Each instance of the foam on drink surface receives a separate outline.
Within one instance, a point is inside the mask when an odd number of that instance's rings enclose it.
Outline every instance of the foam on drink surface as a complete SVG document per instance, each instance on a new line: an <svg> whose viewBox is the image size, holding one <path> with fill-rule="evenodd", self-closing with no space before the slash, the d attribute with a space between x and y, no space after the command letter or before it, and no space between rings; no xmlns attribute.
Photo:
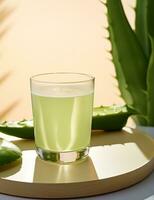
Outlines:
<svg viewBox="0 0 154 200"><path fill-rule="evenodd" d="M48 84L44 85L34 84L31 86L31 90L32 94L40 96L49 97L71 97L82 96L89 95L93 93L93 88L91 84L83 83L85 84L76 84L72 85L62 84L64 85L59 84L51 85L52 84L46 85Z"/></svg>

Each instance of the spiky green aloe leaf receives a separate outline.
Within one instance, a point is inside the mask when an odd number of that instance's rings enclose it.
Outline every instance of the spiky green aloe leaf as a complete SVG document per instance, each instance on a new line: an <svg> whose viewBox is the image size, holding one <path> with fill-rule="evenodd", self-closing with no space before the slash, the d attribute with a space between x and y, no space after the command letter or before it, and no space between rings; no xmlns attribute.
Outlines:
<svg viewBox="0 0 154 200"><path fill-rule="evenodd" d="M150 55L150 45L148 33L147 17L148 7L148 0L137 0L136 3L136 14L135 27L135 31L138 39L141 45L144 52L148 59L149 59Z"/></svg>
<svg viewBox="0 0 154 200"><path fill-rule="evenodd" d="M137 110L140 113L145 117L143 119L139 118L141 124L146 124L147 107L146 103L147 97L146 91L147 87L146 82L147 60L145 55L138 40L136 35L131 28L130 24L129 24L123 9L122 4L120 0L108 0L106 4L108 13L107 15L108 17L110 37L113 49L112 48L113 54L113 60L118 76L122 77L123 81L127 89L133 100L132 104ZM118 77L119 85L122 84L119 78ZM124 95L124 99L127 103L127 100ZM121 92L122 94L122 89Z"/></svg>
<svg viewBox="0 0 154 200"><path fill-rule="evenodd" d="M120 90L121 94L121 97L126 100L124 101L129 105L133 105L133 100L131 95L127 88L128 88L127 81L126 83L125 77L123 73L122 67L118 59L118 56L116 48L116 45L113 41L112 46L112 51L111 51L113 58L113 63L115 64L116 68L115 67L116 74L116 78L118 81L118 86ZM112 31L113 30L109 30L111 36L113 34ZM112 36L111 37L112 39Z"/></svg>
<svg viewBox="0 0 154 200"><path fill-rule="evenodd" d="M148 125L153 126L154 126L154 1L152 0L148 0L148 21L147 19L148 25L148 31L150 39L151 45L151 54L148 69L147 78L147 82L148 100L147 102L148 106Z"/></svg>

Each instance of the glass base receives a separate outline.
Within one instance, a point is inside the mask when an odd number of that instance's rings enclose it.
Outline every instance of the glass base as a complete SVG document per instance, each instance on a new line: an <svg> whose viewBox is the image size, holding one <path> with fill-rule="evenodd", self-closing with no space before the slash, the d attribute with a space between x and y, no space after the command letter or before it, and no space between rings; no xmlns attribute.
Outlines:
<svg viewBox="0 0 154 200"><path fill-rule="evenodd" d="M77 151L60 152L53 152L49 150L45 150L41 148L37 147L37 152L40 158L47 161L51 161L56 163L65 164L70 163L76 161L82 160L88 156L89 149L88 147L84 149Z"/></svg>

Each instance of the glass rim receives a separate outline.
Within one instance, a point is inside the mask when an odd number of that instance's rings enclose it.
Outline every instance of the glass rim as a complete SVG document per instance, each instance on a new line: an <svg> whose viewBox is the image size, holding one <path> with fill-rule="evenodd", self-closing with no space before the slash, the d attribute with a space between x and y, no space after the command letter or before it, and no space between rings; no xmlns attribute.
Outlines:
<svg viewBox="0 0 154 200"><path fill-rule="evenodd" d="M51 84L69 84L82 83L95 80L95 77L89 74L76 72L50 72L48 73L42 73L34 75L30 77L30 81L32 81L44 84L46 83ZM86 77L90 79L81 80L77 81L47 81L37 80L36 78L41 76L50 75L59 75L57 74L62 75L72 75L70 74L75 75L81 75Z"/></svg>

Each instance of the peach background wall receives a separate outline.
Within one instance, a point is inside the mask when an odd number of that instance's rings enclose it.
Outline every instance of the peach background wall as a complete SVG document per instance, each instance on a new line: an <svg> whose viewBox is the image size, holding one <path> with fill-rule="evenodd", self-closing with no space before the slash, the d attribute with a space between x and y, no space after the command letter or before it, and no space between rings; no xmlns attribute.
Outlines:
<svg viewBox="0 0 154 200"><path fill-rule="evenodd" d="M106 10L99 0L4 0L3 5L0 5L0 7L13 9L9 17L0 27L0 33L6 26L10 27L8 31L0 41L0 77L7 72L10 74L6 80L2 83L0 83L0 100L1 104L0 115L11 104L15 102L16 106L7 114L2 118L7 119L12 119L31 118L31 105L30 98L29 77L34 74L46 72L65 71L83 72L92 74L96 77L95 94L95 105L103 104L108 105L115 103L119 104L123 103L122 99L118 97L119 93L116 81L114 78L114 68L112 63L110 60L111 56L107 53L107 49L111 49L110 44L105 38L108 34L104 27L106 27L107 23L105 14ZM132 7L136 1L132 0L124 0L125 9L132 25L134 22L134 13Z"/></svg>

